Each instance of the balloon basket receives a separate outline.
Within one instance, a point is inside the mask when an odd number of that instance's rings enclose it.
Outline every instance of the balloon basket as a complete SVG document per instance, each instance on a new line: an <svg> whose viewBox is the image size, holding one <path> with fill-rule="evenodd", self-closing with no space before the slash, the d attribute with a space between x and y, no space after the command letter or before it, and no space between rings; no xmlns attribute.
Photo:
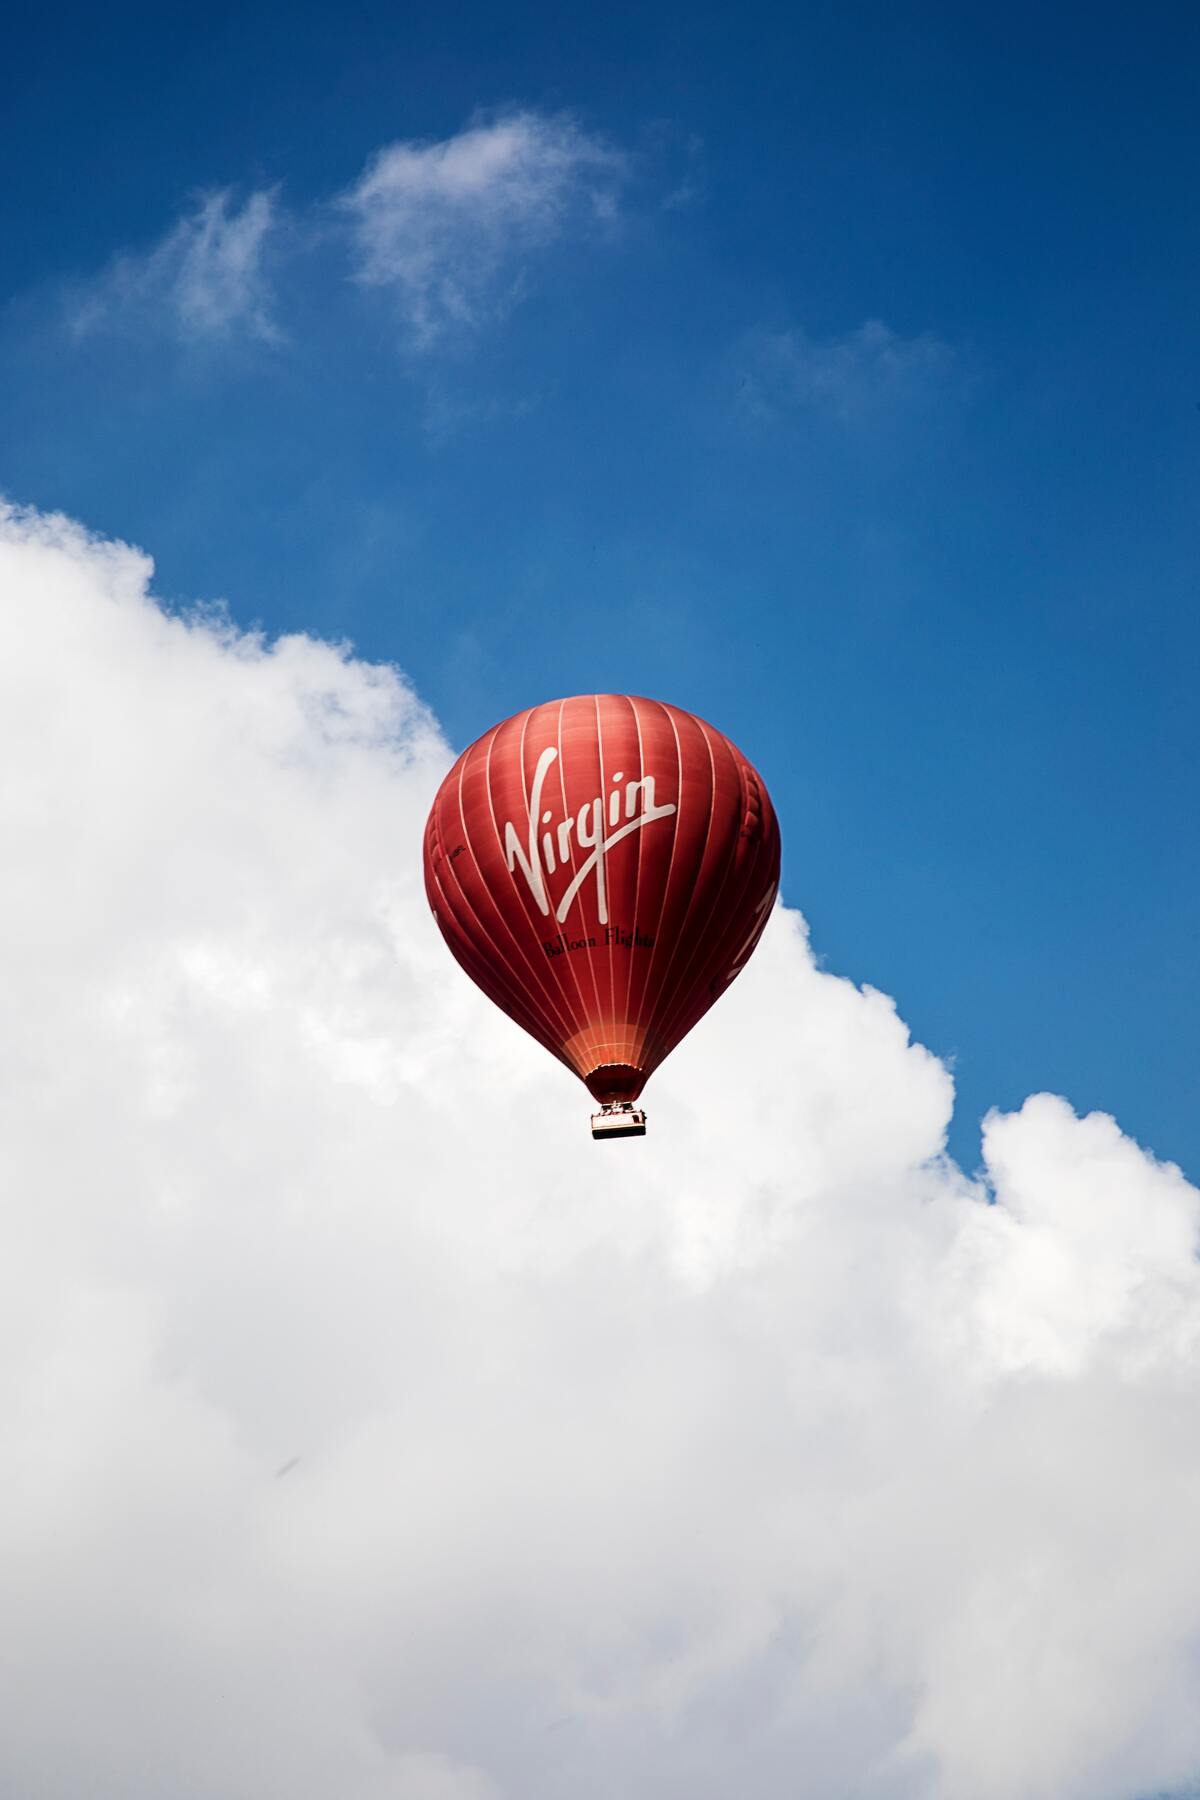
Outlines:
<svg viewBox="0 0 1200 1800"><path fill-rule="evenodd" d="M611 1138L642 1137L646 1135L646 1113L629 1102L617 1102L606 1105L591 1117L591 1131L594 1140L601 1141Z"/></svg>

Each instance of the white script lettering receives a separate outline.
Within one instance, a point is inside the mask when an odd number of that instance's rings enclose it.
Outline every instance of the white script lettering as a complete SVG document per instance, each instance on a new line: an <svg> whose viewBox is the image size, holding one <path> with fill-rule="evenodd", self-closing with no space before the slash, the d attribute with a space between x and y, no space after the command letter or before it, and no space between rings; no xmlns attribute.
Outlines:
<svg viewBox="0 0 1200 1800"><path fill-rule="evenodd" d="M655 777L647 776L628 782L625 791L625 823L617 825L621 807L616 785L625 779L620 771L613 776L614 789L609 799L608 822L613 827L605 837L605 806L602 794L587 802L557 826L558 861L565 865L570 857L572 831L578 844L591 852L575 872L554 913L561 925L588 875L595 874L598 923L608 924L606 857L616 843L649 824L676 813L676 804L655 805ZM555 872L552 831L544 832L539 845L538 824L551 825L552 813L543 810L543 790L549 770L559 755L556 747L546 747L537 760L528 802L527 835L523 841L512 821L505 823L503 845L509 871L515 873L518 866L542 915L551 912L545 877Z"/></svg>

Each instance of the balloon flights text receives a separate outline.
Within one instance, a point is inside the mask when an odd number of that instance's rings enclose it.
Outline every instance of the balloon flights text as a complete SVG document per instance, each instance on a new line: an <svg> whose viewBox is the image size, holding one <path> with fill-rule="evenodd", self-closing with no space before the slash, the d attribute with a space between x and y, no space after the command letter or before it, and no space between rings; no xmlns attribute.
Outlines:
<svg viewBox="0 0 1200 1800"><path fill-rule="evenodd" d="M583 1080L602 1108L591 1123L596 1137L643 1135L646 1116L635 1104L650 1074L739 974L765 926L779 884L780 838L774 811L760 775L726 737L697 716L663 702L614 694L550 701L495 725L459 757L435 798L425 832L425 888L441 933L461 966L493 1001Z"/></svg>

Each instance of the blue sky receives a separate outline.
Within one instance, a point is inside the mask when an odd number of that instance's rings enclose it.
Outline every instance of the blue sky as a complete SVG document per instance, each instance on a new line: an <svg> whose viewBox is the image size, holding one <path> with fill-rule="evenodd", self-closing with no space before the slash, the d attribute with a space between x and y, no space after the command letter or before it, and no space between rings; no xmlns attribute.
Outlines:
<svg viewBox="0 0 1200 1800"><path fill-rule="evenodd" d="M0 194L0 488L13 499L63 511L154 554L160 590L179 604L223 595L239 623L331 634L403 667L459 745L508 712L554 694L613 688L667 697L712 718L759 762L782 815L785 897L803 910L827 967L892 993L916 1035L954 1063L960 1098L951 1145L972 1166L981 1114L1044 1087L1108 1112L1159 1155L1199 1168L1196 900L1200 222L1196 205L1198 19L1191 8L978 11L936 7L558 8L213 7L176 12L122 6L26 14L6 29L19 90L0 124L8 180ZM476 182L465 202L445 172L455 155Z"/></svg>

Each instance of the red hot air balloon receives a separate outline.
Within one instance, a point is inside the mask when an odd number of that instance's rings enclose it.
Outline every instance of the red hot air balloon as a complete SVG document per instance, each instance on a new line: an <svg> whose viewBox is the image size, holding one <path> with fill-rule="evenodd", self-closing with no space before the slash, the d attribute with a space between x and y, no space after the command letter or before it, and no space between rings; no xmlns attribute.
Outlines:
<svg viewBox="0 0 1200 1800"><path fill-rule="evenodd" d="M729 740L701 719L670 704L618 695L592 695L547 702L496 725L460 756L435 798L426 828L424 859L427 894L441 932L460 965L496 1004L580 1077L603 1109L592 1120L596 1137L644 1134L645 1116L635 1105L649 1076L741 971L766 924L778 886L781 844L775 815L761 777Z"/></svg>

